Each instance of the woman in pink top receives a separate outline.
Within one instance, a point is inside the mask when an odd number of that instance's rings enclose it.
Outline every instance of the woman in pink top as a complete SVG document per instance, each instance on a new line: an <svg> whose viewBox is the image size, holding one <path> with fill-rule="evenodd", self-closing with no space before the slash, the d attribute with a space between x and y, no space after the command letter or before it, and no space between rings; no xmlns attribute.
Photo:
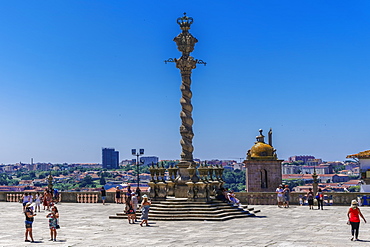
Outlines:
<svg viewBox="0 0 370 247"><path fill-rule="evenodd" d="M351 206L349 209L347 214L348 218L348 224L352 225L351 226L351 230L352 236L351 241L356 241L360 239L358 239L360 220L360 218L361 216L366 224L366 220L358 207L358 203L356 200L352 200L351 205Z"/></svg>

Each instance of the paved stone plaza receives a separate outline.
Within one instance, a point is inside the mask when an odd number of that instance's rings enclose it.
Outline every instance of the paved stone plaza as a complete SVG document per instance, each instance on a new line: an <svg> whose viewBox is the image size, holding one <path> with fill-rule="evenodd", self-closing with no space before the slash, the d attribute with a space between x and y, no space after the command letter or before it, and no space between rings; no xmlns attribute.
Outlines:
<svg viewBox="0 0 370 247"><path fill-rule="evenodd" d="M221 222L213 222L207 221L197 222L189 221L185 222L165 221L151 222L151 227L141 227L137 224L131 225L125 220L112 220L107 217L123 209L123 205L111 204L104 205L98 204L87 204L65 203L58 205L60 216L61 229L58 230L57 242L48 242L49 236L48 222L45 217L47 212L42 210L35 218L33 230L36 243L24 243L24 215L20 203L0 202L0 246L131 246L264 246L370 246L370 224L361 224L359 237L362 241L350 242L350 228L346 223L346 217L347 207L335 206L327 207L322 210L310 210L306 207L294 206L288 209L279 208L275 206L259 205L254 207L261 210L257 217L252 217ZM370 221L370 207L361 207L364 217Z"/></svg>

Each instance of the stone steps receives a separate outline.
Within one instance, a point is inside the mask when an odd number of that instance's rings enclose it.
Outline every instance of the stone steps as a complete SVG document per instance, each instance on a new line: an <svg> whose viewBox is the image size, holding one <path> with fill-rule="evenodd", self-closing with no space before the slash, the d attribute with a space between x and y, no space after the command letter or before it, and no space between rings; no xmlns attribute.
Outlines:
<svg viewBox="0 0 370 247"><path fill-rule="evenodd" d="M248 208L248 206L236 207L231 204L214 200L210 202L197 202L187 201L187 199L170 198L164 201L152 201L149 213L149 220L159 221L172 220L182 220L199 221L222 221L237 218L241 218L255 216L256 213L261 212L258 210L254 210L254 208ZM114 215L109 216L110 219L127 219L127 215L123 212L119 212ZM141 212L137 211L137 218L140 218Z"/></svg>

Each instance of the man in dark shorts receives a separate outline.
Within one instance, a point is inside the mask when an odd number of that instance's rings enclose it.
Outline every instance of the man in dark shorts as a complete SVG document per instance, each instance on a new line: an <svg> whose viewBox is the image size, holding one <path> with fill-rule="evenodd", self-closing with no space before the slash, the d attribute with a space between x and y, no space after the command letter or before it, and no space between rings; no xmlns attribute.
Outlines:
<svg viewBox="0 0 370 247"><path fill-rule="evenodd" d="M101 196L103 204L104 205L105 205L106 195L106 191L104 187L105 186L101 187Z"/></svg>
<svg viewBox="0 0 370 247"><path fill-rule="evenodd" d="M34 216L36 216L36 214L34 214L32 209L31 207L31 203L27 203L26 205L25 214L25 225L26 229L25 236L25 242L34 242L32 231L32 225L34 220ZM28 236L30 237L31 241L29 239L28 241Z"/></svg>

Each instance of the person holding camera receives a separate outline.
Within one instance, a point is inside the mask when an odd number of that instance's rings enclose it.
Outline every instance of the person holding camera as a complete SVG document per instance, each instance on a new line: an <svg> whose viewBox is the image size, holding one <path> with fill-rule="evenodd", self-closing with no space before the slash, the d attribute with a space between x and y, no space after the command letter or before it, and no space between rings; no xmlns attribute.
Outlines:
<svg viewBox="0 0 370 247"><path fill-rule="evenodd" d="M25 242L34 242L32 231L32 225L34 220L34 216L36 216L37 215L33 213L33 209L30 202L28 202L25 206L25 212L24 210L25 218L25 225L26 229L25 234ZM28 235L29 236L31 240L28 239Z"/></svg>

